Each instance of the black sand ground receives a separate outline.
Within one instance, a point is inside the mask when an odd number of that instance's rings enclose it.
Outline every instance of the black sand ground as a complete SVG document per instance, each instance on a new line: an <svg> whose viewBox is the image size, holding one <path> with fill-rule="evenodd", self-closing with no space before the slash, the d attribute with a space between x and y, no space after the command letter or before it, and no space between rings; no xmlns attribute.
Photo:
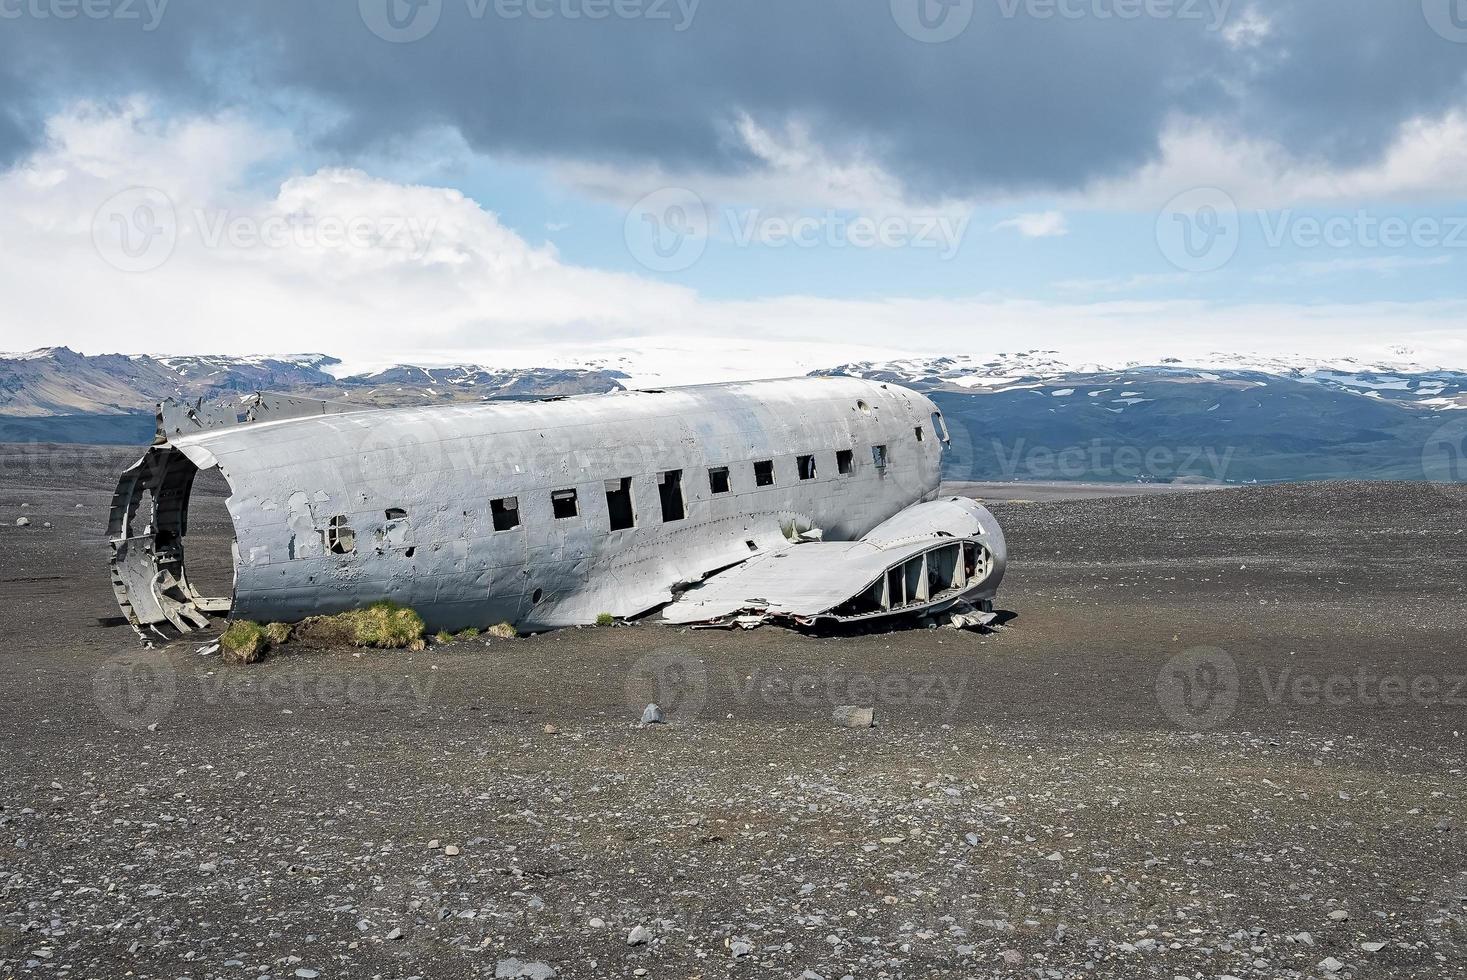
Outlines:
<svg viewBox="0 0 1467 980"><path fill-rule="evenodd" d="M997 506L1014 554L1002 605L1016 614L1005 630L984 636L933 629L820 640L774 630L732 634L645 626L576 630L522 640L454 643L413 654L284 652L254 667L226 667L192 641L148 652L116 617L103 559L105 509L122 455L70 448L0 454L0 739L0 976L277 977L441 976L732 977L1441 977L1467 975L1467 858L1463 844L1467 650L1467 492L1429 487L1351 484ZM831 726L832 705L875 704L879 727L859 732ZM661 701L672 724L638 730L641 707ZM193 553L224 527L200 515Z"/></svg>

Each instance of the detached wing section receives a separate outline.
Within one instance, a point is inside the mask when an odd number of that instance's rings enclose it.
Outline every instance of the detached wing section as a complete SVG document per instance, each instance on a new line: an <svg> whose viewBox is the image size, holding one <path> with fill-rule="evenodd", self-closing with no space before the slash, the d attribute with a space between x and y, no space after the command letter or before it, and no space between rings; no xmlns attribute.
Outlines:
<svg viewBox="0 0 1467 980"><path fill-rule="evenodd" d="M724 625L749 615L762 620L787 620L806 625L822 622L854 622L890 616L939 612L962 602L990 604L1004 575L1007 554L1005 540L994 515L974 500L956 497L912 505L855 542L808 542L754 558L688 590L662 612L668 623Z"/></svg>

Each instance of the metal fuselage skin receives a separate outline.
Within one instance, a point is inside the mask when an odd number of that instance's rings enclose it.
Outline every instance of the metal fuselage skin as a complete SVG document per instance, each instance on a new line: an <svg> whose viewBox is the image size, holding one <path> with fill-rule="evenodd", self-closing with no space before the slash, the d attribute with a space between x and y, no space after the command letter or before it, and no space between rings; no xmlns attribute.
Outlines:
<svg viewBox="0 0 1467 980"><path fill-rule="evenodd" d="M530 630L594 622L599 614L632 617L669 602L678 587L785 545L793 534L818 527L827 540L855 539L910 505L936 499L948 434L936 407L927 397L895 385L849 378L804 378L525 402L355 412L250 424L185 434L151 450L139 467L219 466L232 491L228 503L237 539L233 616L260 621L292 621L388 598L414 607L434 630L508 623ZM614 530L609 490L629 489L634 526ZM141 542L134 528L114 529L114 543ZM137 505L123 500L121 524L129 524ZM726 491L717 471L727 469Z"/></svg>

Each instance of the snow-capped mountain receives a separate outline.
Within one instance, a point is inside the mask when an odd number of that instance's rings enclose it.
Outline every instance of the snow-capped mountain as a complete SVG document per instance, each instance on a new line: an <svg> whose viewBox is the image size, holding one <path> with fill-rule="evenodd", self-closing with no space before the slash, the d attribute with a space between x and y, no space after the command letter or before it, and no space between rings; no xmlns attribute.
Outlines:
<svg viewBox="0 0 1467 980"><path fill-rule="evenodd" d="M52 347L16 354L0 354L0 418L149 414L158 400L170 396L215 398L263 390L293 392L318 398L357 401L381 406L510 397L541 397L616 390L622 387L615 372L545 368L494 371L484 367L428 368L398 366L367 374L337 377L325 370L342 362L324 353L274 357L207 355L83 355L64 347Z"/></svg>
<svg viewBox="0 0 1467 980"><path fill-rule="evenodd" d="M1219 353L1188 361L1165 358L1158 363L1092 364L1074 362L1053 351L1036 350L981 356L914 357L851 362L810 372L816 375L849 375L903 384L927 392L943 410L953 439L946 476L955 480L1044 480L1244 482L1333 478L1454 479L1467 450L1467 373L1402 360L1387 362L1266 357ZM397 366L349 374L338 359L321 353L279 357L82 355L63 347L0 356L0 440L142 443L151 439L153 403L166 396L221 398L264 389L381 407L568 395L619 390L642 368L631 362L589 362L571 367Z"/></svg>
<svg viewBox="0 0 1467 980"><path fill-rule="evenodd" d="M940 390L987 393L1044 388L1063 390L1073 383L1107 382L1117 385L1163 380L1181 382L1188 379L1234 385L1266 385L1272 380L1287 380L1436 411L1467 410L1467 372L1442 370L1408 361L1367 362L1351 358L1323 359L1216 353L1194 359L1164 359L1155 364L1132 363L1104 365L1069 362L1053 351L1029 351L984 357L958 356L855 362L814 373L864 377L901 383L926 391Z"/></svg>

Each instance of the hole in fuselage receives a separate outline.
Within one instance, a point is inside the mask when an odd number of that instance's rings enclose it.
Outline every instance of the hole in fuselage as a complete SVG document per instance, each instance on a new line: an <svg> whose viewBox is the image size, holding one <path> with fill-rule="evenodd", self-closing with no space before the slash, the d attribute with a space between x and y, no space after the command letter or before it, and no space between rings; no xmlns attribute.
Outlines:
<svg viewBox="0 0 1467 980"><path fill-rule="evenodd" d="M197 595L228 600L233 597L235 568L233 557L234 529L226 503L231 489L218 467L195 473L188 500L184 535L182 541L185 571L190 585Z"/></svg>

